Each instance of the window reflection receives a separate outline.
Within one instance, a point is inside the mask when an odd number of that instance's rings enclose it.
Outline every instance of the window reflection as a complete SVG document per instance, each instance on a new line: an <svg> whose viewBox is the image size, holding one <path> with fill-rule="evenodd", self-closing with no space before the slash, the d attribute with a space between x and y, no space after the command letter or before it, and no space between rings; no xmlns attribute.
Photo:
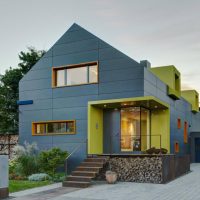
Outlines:
<svg viewBox="0 0 200 200"><path fill-rule="evenodd" d="M67 69L67 85L73 85L82 84L86 84L88 82L87 77L87 67L82 67L78 68L75 68Z"/></svg>
<svg viewBox="0 0 200 200"><path fill-rule="evenodd" d="M97 65L93 65L95 66L89 66L89 83L94 83L98 81L97 78L98 78L97 73L98 73L97 70Z"/></svg>
<svg viewBox="0 0 200 200"><path fill-rule="evenodd" d="M98 66L95 62L95 64L91 63L93 64L86 64L79 67L70 67L70 66L65 68L59 69L54 68L53 71L54 74L53 75L54 80L53 81L53 85L58 87L61 86L66 86L77 85L86 84L97 83L98 81Z"/></svg>
<svg viewBox="0 0 200 200"><path fill-rule="evenodd" d="M134 107L128 107L130 108L125 108L121 109L121 151L127 151L125 152L134 151L144 151L150 147L150 123L149 110L145 109L146 108Z"/></svg>
<svg viewBox="0 0 200 200"><path fill-rule="evenodd" d="M57 70L56 77L57 75L56 80L57 80L56 85L59 86L64 86L65 84L65 70L63 69L61 70Z"/></svg>

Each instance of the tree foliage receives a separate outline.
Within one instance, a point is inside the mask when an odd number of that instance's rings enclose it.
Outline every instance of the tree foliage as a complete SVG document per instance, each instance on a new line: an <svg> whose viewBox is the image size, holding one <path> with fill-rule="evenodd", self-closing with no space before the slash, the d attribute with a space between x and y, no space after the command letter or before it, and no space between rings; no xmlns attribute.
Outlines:
<svg viewBox="0 0 200 200"><path fill-rule="evenodd" d="M44 55L45 51L39 51L32 47L31 48L30 46L26 52L21 51L18 56L20 61L17 68L11 68L11 67L7 70L6 70L4 75L0 75L0 134L8 134L12 133L17 134L18 132L18 110L17 101L19 97L18 86L20 80L31 68L40 58Z"/></svg>

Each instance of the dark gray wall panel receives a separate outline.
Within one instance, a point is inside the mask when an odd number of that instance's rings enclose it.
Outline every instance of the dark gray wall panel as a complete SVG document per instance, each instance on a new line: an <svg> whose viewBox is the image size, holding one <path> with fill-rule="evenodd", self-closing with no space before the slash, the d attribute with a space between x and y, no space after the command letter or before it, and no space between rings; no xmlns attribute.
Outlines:
<svg viewBox="0 0 200 200"><path fill-rule="evenodd" d="M77 107L75 108L65 108L57 109L53 109L53 120L58 120L67 119L72 120L76 119L74 120L83 119L87 119L87 107Z"/></svg>
<svg viewBox="0 0 200 200"><path fill-rule="evenodd" d="M44 79L53 77L51 76L51 72L50 74L49 71L51 69L41 69L37 70L30 70L23 79L23 81L27 80L31 81L29 80L33 80Z"/></svg>
<svg viewBox="0 0 200 200"><path fill-rule="evenodd" d="M150 72L149 71L148 69L144 68L144 79L153 85L156 86L157 82L157 78L158 79L155 75Z"/></svg>
<svg viewBox="0 0 200 200"><path fill-rule="evenodd" d="M80 30L72 31L67 32L67 34L65 34L56 42L56 46L58 44L66 43L69 43L77 41L92 39L95 39L96 37L87 31L83 29L78 29Z"/></svg>
<svg viewBox="0 0 200 200"><path fill-rule="evenodd" d="M33 104L20 106L19 111L20 109L20 113L21 112L28 110L36 110L51 109L52 107L52 99L42 99L40 100L34 100Z"/></svg>
<svg viewBox="0 0 200 200"><path fill-rule="evenodd" d="M53 49L53 55L55 56L67 54L83 52L88 51L97 50L98 48L98 40L96 39L88 39L90 40L85 40L71 43L65 44L55 45Z"/></svg>
<svg viewBox="0 0 200 200"><path fill-rule="evenodd" d="M33 70L46 69L50 69L51 71L52 65L52 57L50 57L44 58L46 57L42 58L30 69Z"/></svg>
<svg viewBox="0 0 200 200"><path fill-rule="evenodd" d="M139 97L140 97L144 95L143 90L142 91L140 90L137 91L127 92L109 93L105 94L100 94L99 96L99 100L111 99L124 98Z"/></svg>
<svg viewBox="0 0 200 200"><path fill-rule="evenodd" d="M52 120L52 109L47 109L49 110L40 110L28 111L24 111L20 113L20 122L28 123L36 121L39 121Z"/></svg>
<svg viewBox="0 0 200 200"><path fill-rule="evenodd" d="M90 101L97 100L97 95L89 95L87 96L79 96L79 98L75 97L59 98L54 98L53 101L53 108L59 108L74 107L87 106L89 100Z"/></svg>
<svg viewBox="0 0 200 200"><path fill-rule="evenodd" d="M22 81L19 83L20 91L25 91L29 90L33 91L31 90L36 90L41 89L39 90L51 88L52 82L51 78L48 78L46 79L30 80Z"/></svg>
<svg viewBox="0 0 200 200"><path fill-rule="evenodd" d="M134 79L143 78L143 69L140 67L135 68L131 67L133 68L129 68L119 69L111 70L104 72L106 71L100 71L99 74L99 81L100 83L107 82L117 81L126 80Z"/></svg>
<svg viewBox="0 0 200 200"><path fill-rule="evenodd" d="M19 96L19 100L30 100L41 99L45 99L52 98L52 89L43 89L41 90L36 90L22 91L20 90Z"/></svg>
<svg viewBox="0 0 200 200"><path fill-rule="evenodd" d="M122 92L130 91L134 91L143 90L143 80L141 79L135 79L133 80L116 81L115 82L101 83L99 86L99 92L100 94L107 93L112 93L119 92L124 91Z"/></svg>
<svg viewBox="0 0 200 200"><path fill-rule="evenodd" d="M98 84L91 84L89 85L75 86L71 86L67 87L57 88L53 89L53 98L59 98L72 97L77 96L77 97L85 95L85 96L88 95L93 95L98 94Z"/></svg>
<svg viewBox="0 0 200 200"><path fill-rule="evenodd" d="M97 50L94 50L90 51L82 53L70 54L58 56L53 57L53 66L60 66L72 64L82 63L96 61L98 60L98 52Z"/></svg>
<svg viewBox="0 0 200 200"><path fill-rule="evenodd" d="M127 58L129 57L119 51L111 47L109 48L107 48L99 49L99 58L100 62L102 60L108 60L118 58Z"/></svg>
<svg viewBox="0 0 200 200"><path fill-rule="evenodd" d="M103 60L99 61L101 68L100 66L99 71L113 70L118 69L132 68L137 67L141 67L141 69L143 69L140 65L130 59L122 58L117 58L115 59L107 60Z"/></svg>

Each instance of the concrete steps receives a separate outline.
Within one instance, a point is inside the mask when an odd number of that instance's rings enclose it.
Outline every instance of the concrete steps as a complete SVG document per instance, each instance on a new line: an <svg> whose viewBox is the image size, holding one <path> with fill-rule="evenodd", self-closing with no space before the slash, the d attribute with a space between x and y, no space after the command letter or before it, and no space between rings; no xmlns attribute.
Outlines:
<svg viewBox="0 0 200 200"><path fill-rule="evenodd" d="M96 176L103 167L106 161L106 159L101 157L88 157L73 171L72 172L70 176L66 177L66 179L63 183L63 187L70 187L85 188L90 186L91 184L92 179L96 177Z"/></svg>

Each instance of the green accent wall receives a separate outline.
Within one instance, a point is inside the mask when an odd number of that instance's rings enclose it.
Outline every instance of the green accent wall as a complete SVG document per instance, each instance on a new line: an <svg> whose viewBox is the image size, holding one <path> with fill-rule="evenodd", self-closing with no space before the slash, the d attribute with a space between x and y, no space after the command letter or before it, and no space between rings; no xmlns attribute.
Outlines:
<svg viewBox="0 0 200 200"><path fill-rule="evenodd" d="M167 104L156 98L151 96L148 96L144 97L129 98L117 99L102 100L96 101L90 101L88 104L88 154L102 154L103 152L103 107L100 106L103 104L112 104L128 102L133 102L140 101L142 102L148 100L153 100L158 103L163 105L163 109L156 109L154 108L151 112L151 121L150 119L151 125L151 134L154 135L161 135L161 145L162 147L167 149L169 154L170 150L170 113L168 104ZM151 146L154 147L160 148L160 137L158 136L151 136ZM147 140L147 138L142 138L143 140ZM141 148L144 150L144 147ZM147 141L144 142L147 143Z"/></svg>
<svg viewBox="0 0 200 200"><path fill-rule="evenodd" d="M91 105L88 105L88 154L102 154L103 152L103 110L99 108L95 107Z"/></svg>
<svg viewBox="0 0 200 200"><path fill-rule="evenodd" d="M166 148L168 151L169 154L170 152L170 110L168 109L164 110L153 110L151 113L151 135L152 133L151 140L151 146L153 147L160 148L160 137L156 136L152 136L155 135L161 135L161 144L162 148Z"/></svg>
<svg viewBox="0 0 200 200"><path fill-rule="evenodd" d="M197 91L195 90L184 90L186 91L181 91L181 96L189 102L192 106L192 111L195 112L199 112L199 95Z"/></svg>
<svg viewBox="0 0 200 200"><path fill-rule="evenodd" d="M150 71L155 75L168 86L168 95L175 99L179 99L181 95L181 81L180 72L174 67L176 66L171 65L169 66L165 66L150 68Z"/></svg>

